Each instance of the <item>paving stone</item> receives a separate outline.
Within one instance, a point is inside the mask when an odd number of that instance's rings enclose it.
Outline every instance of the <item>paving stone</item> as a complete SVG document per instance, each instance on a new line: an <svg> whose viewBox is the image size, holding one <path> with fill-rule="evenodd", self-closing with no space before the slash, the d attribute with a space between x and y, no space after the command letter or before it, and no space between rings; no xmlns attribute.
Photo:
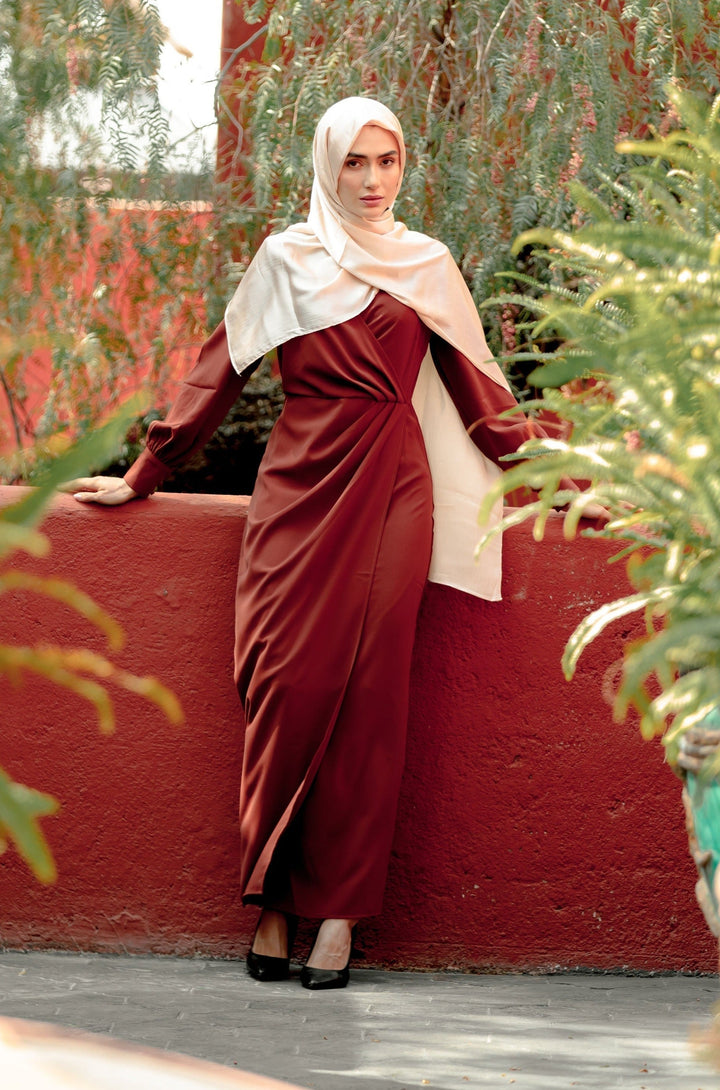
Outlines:
<svg viewBox="0 0 720 1090"><path fill-rule="evenodd" d="M707 1024L720 994L715 977L569 974L496 976L449 973L390 973L364 969L353 971L350 987L340 992L314 993L301 989L295 973L290 981L262 986L248 977L242 963L196 959L111 956L44 952L0 953L0 1015L73 1027L274 1077L313 1090L456 1090L512 1086L514 1090L615 1090L719 1090L720 1076L697 1058L689 1044L690 1029Z"/></svg>

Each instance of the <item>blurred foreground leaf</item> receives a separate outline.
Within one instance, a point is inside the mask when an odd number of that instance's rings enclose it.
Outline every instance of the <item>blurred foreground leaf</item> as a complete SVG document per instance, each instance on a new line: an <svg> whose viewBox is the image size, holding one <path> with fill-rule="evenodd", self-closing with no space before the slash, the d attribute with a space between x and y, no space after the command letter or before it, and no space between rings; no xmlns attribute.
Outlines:
<svg viewBox="0 0 720 1090"><path fill-rule="evenodd" d="M15 782L0 768L0 851L6 850L8 838L14 842L20 854L30 865L36 877L43 883L53 883L58 875L52 855L37 818L55 813L59 808L56 799Z"/></svg>
<svg viewBox="0 0 720 1090"><path fill-rule="evenodd" d="M177 697L154 677L140 677L118 667L107 657L83 648L64 648L47 642L33 646L0 644L0 670L14 686L24 683L28 675L41 676L90 702L97 717L99 729L105 734L115 730L116 722L114 706L108 685L130 692L156 704L173 724L183 723L183 711ZM37 486L24 492L20 500L0 510L0 559L5 565L10 555L20 550L33 557L46 556L50 548L48 540L37 528L58 485L75 477L84 475L114 456L124 437L129 422L137 413L137 401L131 401L103 427L43 466ZM0 853L12 841L37 878L44 883L55 881L56 872L52 854L37 820L57 811L57 800L15 782L0 769ZM3 566L0 570L0 596L20 590L42 595L63 603L105 634L110 652L122 649L126 638L121 626L86 594L67 580L37 575Z"/></svg>

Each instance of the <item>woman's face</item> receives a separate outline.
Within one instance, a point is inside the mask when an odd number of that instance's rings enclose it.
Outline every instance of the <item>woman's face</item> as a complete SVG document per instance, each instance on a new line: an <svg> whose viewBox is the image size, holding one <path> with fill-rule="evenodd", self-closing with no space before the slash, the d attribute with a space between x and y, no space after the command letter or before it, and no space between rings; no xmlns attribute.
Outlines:
<svg viewBox="0 0 720 1090"><path fill-rule="evenodd" d="M399 146L395 136L387 130L374 125L365 125L355 139L340 171L337 190L339 199L345 209L357 216L372 220L380 219L392 204L399 188L401 170Z"/></svg>

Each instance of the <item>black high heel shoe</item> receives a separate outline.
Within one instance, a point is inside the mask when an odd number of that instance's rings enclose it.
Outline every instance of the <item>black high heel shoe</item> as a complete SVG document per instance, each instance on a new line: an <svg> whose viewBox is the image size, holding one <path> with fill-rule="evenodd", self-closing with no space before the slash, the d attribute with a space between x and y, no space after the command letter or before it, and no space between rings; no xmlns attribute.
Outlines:
<svg viewBox="0 0 720 1090"><path fill-rule="evenodd" d="M276 982L288 979L290 972L290 957L298 922L296 917L286 917L287 925L287 939L288 957L275 957L256 953L252 949L248 952L246 960L247 971L252 978L260 982Z"/></svg>
<svg viewBox="0 0 720 1090"><path fill-rule="evenodd" d="M310 990L325 990L345 988L349 981L349 966L352 955L352 949L354 934L354 925L351 930L350 949L346 966L339 970L316 967L305 965L301 968L300 979L302 986Z"/></svg>
<svg viewBox="0 0 720 1090"><path fill-rule="evenodd" d="M305 966L301 967L300 978L301 985L310 990L325 990L345 988L349 981L349 959L347 964L342 970L336 970Z"/></svg>

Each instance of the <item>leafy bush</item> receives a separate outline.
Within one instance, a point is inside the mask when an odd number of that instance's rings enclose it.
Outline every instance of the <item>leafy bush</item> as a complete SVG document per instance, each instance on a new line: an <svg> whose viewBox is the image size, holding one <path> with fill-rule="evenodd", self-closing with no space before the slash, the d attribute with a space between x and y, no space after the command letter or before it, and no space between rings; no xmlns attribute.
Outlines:
<svg viewBox="0 0 720 1090"><path fill-rule="evenodd" d="M557 287L541 301L515 295L498 298L496 305L512 303L541 313L530 335L543 344L548 335L561 342L554 351L539 351L531 381L545 388L537 405L561 416L572 428L569 438L530 441L531 461L521 468L510 468L502 485L509 491L522 479L541 491L539 501L511 515L513 523L532 516L539 537L552 502L569 501L568 532L572 532L590 498L608 506L613 518L600 535L619 542L635 594L601 607L582 622L565 648L564 669L571 677L581 651L611 622L640 610L646 618L646 636L626 649L622 678L614 701L618 717L635 707L645 736L663 734L672 756L682 731L706 717L720 699L720 290L720 97L710 107L670 86L669 97L683 127L660 139L618 144L618 152L636 158L620 181L607 180L605 202L576 184L572 194L588 216L586 225L573 232L537 230L519 236L515 250L532 245ZM582 496L557 491L561 476L588 479L590 490Z"/></svg>
<svg viewBox="0 0 720 1090"><path fill-rule="evenodd" d="M11 435L0 436L0 449L23 448L62 429L73 437L89 432L109 408L140 388L148 399L167 397L168 357L204 339L205 309L202 288L215 264L210 209L180 200L188 181L166 170L167 124L157 99L156 74L164 34L155 10L143 0L38 0L0 5L0 155L4 164L0 209L0 339L4 349L0 366L0 392L7 404Z"/></svg>

